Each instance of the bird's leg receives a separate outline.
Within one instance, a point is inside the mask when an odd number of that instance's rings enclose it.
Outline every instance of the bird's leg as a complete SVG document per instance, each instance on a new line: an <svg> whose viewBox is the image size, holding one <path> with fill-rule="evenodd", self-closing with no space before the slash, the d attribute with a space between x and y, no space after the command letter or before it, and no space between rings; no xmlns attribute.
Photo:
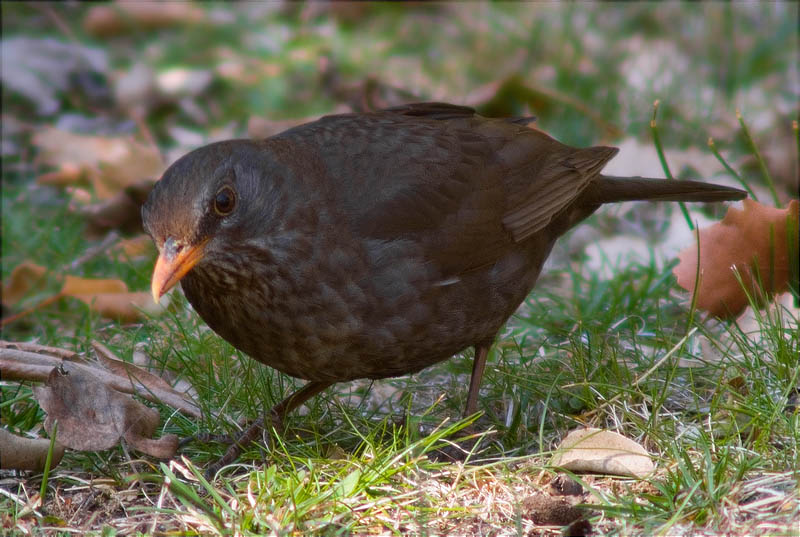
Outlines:
<svg viewBox="0 0 800 537"><path fill-rule="evenodd" d="M490 346L489 344L474 345L475 353L473 367L464 415L465 418L477 412L477 405L479 392L486 363Z"/></svg>
<svg viewBox="0 0 800 537"><path fill-rule="evenodd" d="M291 394L269 411L269 416L276 430L281 429L284 416L315 395L321 392L333 384L333 382L323 381L311 381ZM216 462L208 467L205 473L207 477L212 478L218 470L236 460L244 448L255 440L264 428L264 415L253 422L229 447L225 454Z"/></svg>
<svg viewBox="0 0 800 537"><path fill-rule="evenodd" d="M450 443L431 452L430 456L435 460L442 462L464 461L469 454L477 450L477 445L483 438L477 434L482 431L473 423L459 432L467 437L454 443ZM466 418L478 412L478 398L483 374L487 361L490 344L474 344L475 354L468 395L463 417Z"/></svg>

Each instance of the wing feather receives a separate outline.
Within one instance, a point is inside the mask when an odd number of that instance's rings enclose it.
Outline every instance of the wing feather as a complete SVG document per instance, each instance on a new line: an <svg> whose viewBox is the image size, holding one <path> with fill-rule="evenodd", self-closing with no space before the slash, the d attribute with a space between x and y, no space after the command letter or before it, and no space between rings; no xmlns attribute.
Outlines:
<svg viewBox="0 0 800 537"><path fill-rule="evenodd" d="M566 146L521 121L481 118L472 108L442 103L421 103L391 108L377 113L329 116L311 125L288 131L293 136L312 136L314 151L329 171L330 186L344 217L348 219L354 232L366 237L384 240L411 240L422 248L426 259L439 264L447 276L454 276L495 262L521 242L542 229L573 202L617 151L613 148L600 147L577 149Z"/></svg>

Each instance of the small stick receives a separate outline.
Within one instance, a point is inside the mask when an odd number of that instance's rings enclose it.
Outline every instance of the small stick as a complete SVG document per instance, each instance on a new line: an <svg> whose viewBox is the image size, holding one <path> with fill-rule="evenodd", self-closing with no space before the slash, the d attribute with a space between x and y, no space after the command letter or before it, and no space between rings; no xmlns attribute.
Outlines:
<svg viewBox="0 0 800 537"><path fill-rule="evenodd" d="M119 240L121 236L117 231L113 230L108 233L98 245L90 247L79 257L63 267L59 272L70 272L74 271L81 266L81 265L103 253Z"/></svg>

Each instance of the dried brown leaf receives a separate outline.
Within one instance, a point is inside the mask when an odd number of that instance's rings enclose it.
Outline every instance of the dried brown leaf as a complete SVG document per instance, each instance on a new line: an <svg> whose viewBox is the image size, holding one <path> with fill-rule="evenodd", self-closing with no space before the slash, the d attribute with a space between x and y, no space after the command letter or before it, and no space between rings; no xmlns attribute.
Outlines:
<svg viewBox="0 0 800 537"><path fill-rule="evenodd" d="M149 389L153 389L172 390L172 386L163 379L143 369L132 363L126 362L120 359L109 349L104 345L94 340L91 344L101 365L113 374L124 377L127 377L138 382Z"/></svg>
<svg viewBox="0 0 800 537"><path fill-rule="evenodd" d="M562 440L551 462L552 465L578 472L586 472L638 477L641 478L651 473L655 468L650 456L644 448L634 441L615 432L593 428L586 428L572 431Z"/></svg>
<svg viewBox="0 0 800 537"><path fill-rule="evenodd" d="M166 303L153 303L151 295L146 292L130 292L126 284L118 279L101 279L85 278L68 275L63 278L62 288L59 292L41 301L24 312L3 319L4 325L28 313L35 311L64 297L71 297L80 300L89 306L91 310L106 318L117 319L126 322L133 322L147 315L157 315L163 312ZM48 269L30 262L26 262L15 268L4 287L3 300L10 299L6 306L14 305L23 297L37 289L43 288Z"/></svg>
<svg viewBox="0 0 800 537"><path fill-rule="evenodd" d="M158 316L166 309L162 303L153 303L152 296L149 292L127 292L125 293L104 293L88 295L78 295L74 297L81 300L89 306L91 310L108 319L114 319L124 323L135 322L149 316Z"/></svg>
<svg viewBox="0 0 800 537"><path fill-rule="evenodd" d="M40 472L44 470L50 446L50 440L41 438L26 438L15 435L4 429L0 428L0 469L26 470L36 472ZM60 462L64 453L64 446L55 441L50 467L56 467Z"/></svg>
<svg viewBox="0 0 800 537"><path fill-rule="evenodd" d="M48 357L50 363L44 364L38 363L25 359L20 359L19 356L42 356L24 351L16 351L13 349L2 349L0 352L0 374L5 381L44 381L48 376L53 367L57 364L60 364L60 360L53 357Z"/></svg>
<svg viewBox="0 0 800 537"><path fill-rule="evenodd" d="M43 179L50 182L55 180L62 181L68 178L80 179L85 177L92 187L96 197L100 199L108 199L125 188L148 179L155 180L163 173L165 166L157 148L140 142L129 136L121 137L97 137L73 133L53 127L45 127L33 136L33 142L39 150L39 161L61 171L55 175L46 174ZM63 170L69 170L68 174Z"/></svg>
<svg viewBox="0 0 800 537"><path fill-rule="evenodd" d="M698 278L698 249L696 244L679 253L680 263L673 271L680 286L697 295L697 307L721 318L728 318L738 316L749 303L748 294L757 300L788 290L792 275L790 261L798 252L798 201L793 199L785 209L768 207L747 198L743 203L743 209L731 207L722 221L708 228L699 231L699 288L695 291L695 285ZM737 271L742 283L737 279Z"/></svg>
<svg viewBox="0 0 800 537"><path fill-rule="evenodd" d="M26 346L25 344L13 342L4 342L0 347L0 376L6 380L42 382L46 380L54 366L71 370L76 369L87 372L101 381L111 389L124 393L137 395L151 402L159 402L172 407L190 417L202 417L202 412L187 393L180 392L172 388L165 389L156 383L151 383L148 387L138 381L139 375L117 375L99 366L95 363L72 357L67 359L14 348Z"/></svg>
<svg viewBox="0 0 800 537"><path fill-rule="evenodd" d="M47 272L46 268L29 261L25 261L13 269L3 286L2 302L8 307L14 306L24 297L35 290L40 290L44 289L46 281L45 276Z"/></svg>
<svg viewBox="0 0 800 537"><path fill-rule="evenodd" d="M73 449L85 451L96 451L113 447L123 438L133 447L153 456L162 458L172 457L177 449L178 439L176 435L166 435L157 440L151 438L158 426L159 420L158 412L145 406L129 396L111 389L99 379L87 371L73 366L64 369L52 368L46 386L34 386L34 394L47 415L44 426L52 432L54 421L58 420L57 440L64 445Z"/></svg>
<svg viewBox="0 0 800 537"><path fill-rule="evenodd" d="M67 276L60 295L75 298L83 302L93 311L106 318L118 320L122 322L133 322L142 318L147 315L159 315L165 308L160 304L153 303L151 294L144 292L129 292L126 284L120 280L106 279L90 279Z"/></svg>
<svg viewBox="0 0 800 537"><path fill-rule="evenodd" d="M163 305L152 302L152 295L146 292L129 292L126 284L120 280L108 279L91 279L67 276L60 294L78 299L88 305L91 310L106 318L117 319L123 322L133 322L142 318L143 314L152 315L159 315L164 309Z"/></svg>
<svg viewBox="0 0 800 537"><path fill-rule="evenodd" d="M63 295L84 299L84 297L90 300L92 296L100 294L108 294L127 293L128 289L126 284L120 280L116 279L99 279L85 278L67 275L64 280L60 293Z"/></svg>
<svg viewBox="0 0 800 537"><path fill-rule="evenodd" d="M70 196L69 205L70 210L74 211L79 209L81 207L89 205L92 201L92 195L88 188L71 186L67 186L65 189ZM44 176L40 176L36 179L41 183Z"/></svg>
<svg viewBox="0 0 800 537"><path fill-rule="evenodd" d="M166 98L177 99L187 96L198 96L208 89L213 80L214 75L212 71L203 69L188 69L184 67L174 67L161 72L156 77L155 83L160 95Z"/></svg>

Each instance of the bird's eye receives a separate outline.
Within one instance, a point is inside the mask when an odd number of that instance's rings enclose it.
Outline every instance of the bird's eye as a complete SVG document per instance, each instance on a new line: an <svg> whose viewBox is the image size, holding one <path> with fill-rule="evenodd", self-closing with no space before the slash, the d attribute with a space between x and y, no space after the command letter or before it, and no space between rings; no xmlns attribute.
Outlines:
<svg viewBox="0 0 800 537"><path fill-rule="evenodd" d="M236 199L234 190L229 186L224 186L216 193L214 200L214 209L217 214L221 216L225 216L231 213L235 207Z"/></svg>

